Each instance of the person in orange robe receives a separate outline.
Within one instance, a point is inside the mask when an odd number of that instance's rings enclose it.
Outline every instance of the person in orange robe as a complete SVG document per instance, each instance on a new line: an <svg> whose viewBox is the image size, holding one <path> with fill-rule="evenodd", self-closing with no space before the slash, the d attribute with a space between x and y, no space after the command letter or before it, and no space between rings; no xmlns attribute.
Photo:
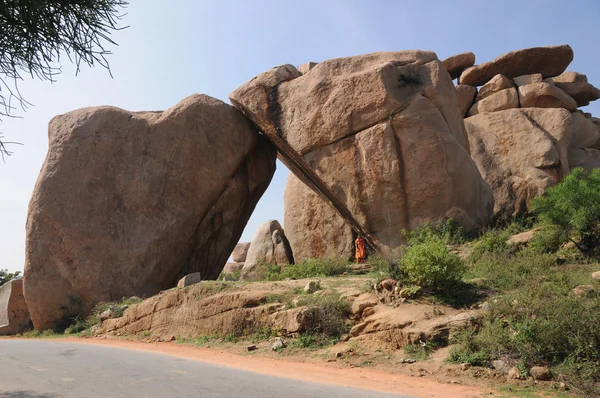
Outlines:
<svg viewBox="0 0 600 398"><path fill-rule="evenodd" d="M355 244L356 251L355 254L357 264L365 262L366 256L365 243L364 239L360 236L356 239Z"/></svg>

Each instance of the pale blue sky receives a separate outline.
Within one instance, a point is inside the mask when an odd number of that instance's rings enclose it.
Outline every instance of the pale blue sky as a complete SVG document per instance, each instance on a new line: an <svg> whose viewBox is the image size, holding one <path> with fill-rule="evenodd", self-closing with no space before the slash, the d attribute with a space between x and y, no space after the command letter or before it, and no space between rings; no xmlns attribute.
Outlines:
<svg viewBox="0 0 600 398"><path fill-rule="evenodd" d="M113 105L129 110L164 110L192 93L204 93L228 102L229 93L259 73L274 66L287 63L296 64L372 52L412 49L434 50L440 59L465 51L475 52L478 63L490 60L508 51L522 48L567 43L574 47L575 59L568 69L587 74L590 82L600 87L600 51L598 23L600 19L600 0L572 1L546 0L494 1L490 0L350 1L335 0L271 1L131 0L124 22L131 28L113 35L120 47L114 48L110 60L114 80L101 68L84 68L76 78L73 68L65 63L56 83L29 81L21 83L21 91L34 106L22 115L23 119L4 120L0 127L8 139L23 142L23 147L13 147L15 154L0 166L0 268L22 271L24 263L25 225L28 201L47 150L47 123L55 115L86 106ZM273 218L283 222L283 191L288 171L278 162L278 169L271 185L261 200L241 239L249 240L260 223ZM587 107L588 111L600 116L600 101Z"/></svg>

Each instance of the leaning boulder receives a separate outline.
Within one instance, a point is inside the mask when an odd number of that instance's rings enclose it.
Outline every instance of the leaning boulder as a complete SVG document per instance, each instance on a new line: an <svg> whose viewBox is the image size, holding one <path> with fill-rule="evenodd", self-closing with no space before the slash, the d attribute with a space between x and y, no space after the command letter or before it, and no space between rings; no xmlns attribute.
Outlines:
<svg viewBox="0 0 600 398"><path fill-rule="evenodd" d="M0 287L0 335L13 335L24 331L31 323L28 309L23 294L23 280L11 280Z"/></svg>
<svg viewBox="0 0 600 398"><path fill-rule="evenodd" d="M199 272L195 272L187 275L180 279L178 283L177 282L177 287L180 288L188 286L199 283L202 281L201 275Z"/></svg>
<svg viewBox="0 0 600 398"><path fill-rule="evenodd" d="M554 185L569 173L568 148L570 140L572 119L571 113L563 109L548 109L529 108L525 109L512 109L498 112L484 113L465 119L465 126L469 135L472 155L483 177L493 190L494 196L494 213L498 216L513 216L527 212L532 199L543 194L547 187Z"/></svg>
<svg viewBox="0 0 600 398"><path fill-rule="evenodd" d="M517 108L519 107L519 98L516 88L508 88L493 94L477 102L472 106L468 112L468 116L473 116L480 113L501 111L502 110Z"/></svg>
<svg viewBox="0 0 600 398"><path fill-rule="evenodd" d="M512 88L516 86L514 82L510 79L500 74L497 74L489 81L480 88L477 97L477 101L480 101L490 96L503 90Z"/></svg>
<svg viewBox="0 0 600 398"><path fill-rule="evenodd" d="M257 276L257 272L259 272L258 266L262 264L282 265L293 264L294 260L290 246L283 229L277 220L271 220L259 226L251 242L245 262L241 272L242 279L249 279Z"/></svg>
<svg viewBox="0 0 600 398"><path fill-rule="evenodd" d="M247 254L250 246L250 242L245 242L243 243L238 243L235 247L231 255L232 261L242 263L246 261Z"/></svg>
<svg viewBox="0 0 600 398"><path fill-rule="evenodd" d="M468 111L474 103L477 92L477 88L472 86L459 85L456 87L460 114L463 117L465 117Z"/></svg>
<svg viewBox="0 0 600 398"><path fill-rule="evenodd" d="M566 69L573 59L574 54L572 48L568 45L558 45L560 46L538 47L525 49L509 52L491 61L478 65L469 68L464 71L459 78L459 83L474 86L480 86L486 83L496 75L501 74L507 77L512 78L524 75L539 73L545 78L559 75Z"/></svg>
<svg viewBox="0 0 600 398"><path fill-rule="evenodd" d="M278 67L261 74L233 92L230 97L233 104L244 112L279 149L280 158L297 177L311 188L344 219L357 234L364 235L368 244L385 252L395 249L403 242L402 229L411 230L427 222L453 218L466 230L475 231L488 224L491 214L491 192L482 179L469 154L469 147L458 105L456 90L449 75L434 53L423 51L406 51L373 54L323 61L302 77L292 65Z"/></svg>
<svg viewBox="0 0 600 398"><path fill-rule="evenodd" d="M98 302L106 302L130 296L146 297L173 286L184 275L199 271L204 279L216 279L240 237L250 215L272 178L275 168L276 151L238 110L216 99L203 95L192 95L165 112L130 112L112 107L86 108L55 117L49 124L49 151L30 202L27 227L27 256L24 275L26 298L34 325L38 330L60 326L62 321L78 315L86 316Z"/></svg>
<svg viewBox="0 0 600 398"><path fill-rule="evenodd" d="M591 84L590 83L582 82L567 83L555 82L555 85L562 90L567 94L574 99L578 106L587 106L590 102L598 100L600 97L600 90Z"/></svg>

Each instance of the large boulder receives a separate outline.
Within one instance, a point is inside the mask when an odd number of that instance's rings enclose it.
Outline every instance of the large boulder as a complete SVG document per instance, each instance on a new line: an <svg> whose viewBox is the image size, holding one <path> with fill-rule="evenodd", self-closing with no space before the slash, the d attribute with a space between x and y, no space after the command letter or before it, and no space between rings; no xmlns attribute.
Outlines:
<svg viewBox="0 0 600 398"><path fill-rule="evenodd" d="M289 241L296 262L311 258L340 257L350 259L354 254L354 237L352 229L338 213L326 202L322 199L310 188L291 172L288 177L284 192L284 221L286 235Z"/></svg>
<svg viewBox="0 0 600 398"><path fill-rule="evenodd" d="M448 59L443 60L444 65L453 80L459 77L463 70L474 65L475 63L475 55L471 52L464 52L466 53L457 54L447 58Z"/></svg>
<svg viewBox="0 0 600 398"><path fill-rule="evenodd" d="M559 88L550 84L542 82L543 83L538 83L525 85L518 88L521 106L524 108L563 108L574 112L577 108L577 104L573 98L572 98Z"/></svg>
<svg viewBox="0 0 600 398"><path fill-rule="evenodd" d="M203 279L216 279L239 238L256 204L268 186L275 169L276 151L238 110L216 99L202 95L192 95L165 112L129 112L111 106L81 109L54 118L49 125L49 151L31 198L27 226L27 255L24 275L26 297L34 327L43 329L60 326L71 317L88 314L96 303L134 296L147 297L176 284L180 277L199 271Z"/></svg>
<svg viewBox="0 0 600 398"><path fill-rule="evenodd" d="M488 223L491 213L491 191L482 179L469 154L469 146L458 106L456 90L444 66L432 52L406 51L374 54L323 61L302 77L290 64L275 68L256 77L232 93L231 102L249 116L279 149L281 158L301 181L307 184L347 222L356 233L366 236L367 243L384 251L396 248L403 242L402 228L410 230L427 222L452 217L468 231L478 230Z"/></svg>
<svg viewBox="0 0 600 398"><path fill-rule="evenodd" d="M538 47L518 50L507 53L491 61L468 68L464 71L459 78L459 83L468 85L481 86L498 74L512 78L524 75L539 73L545 78L559 75L566 69L573 59L573 49L568 45L558 45L560 46Z"/></svg>
<svg viewBox="0 0 600 398"><path fill-rule="evenodd" d="M294 260L290 246L283 229L278 221L271 220L259 226L251 242L244 265L241 271L241 275L242 279L251 279L258 276L259 269L259 265L269 264L276 265L282 265L293 264Z"/></svg>
<svg viewBox="0 0 600 398"><path fill-rule="evenodd" d="M578 106L587 106L591 102L600 99L600 90L591 84L586 82L582 82L564 83L555 81L555 85L566 93L575 100Z"/></svg>
<svg viewBox="0 0 600 398"><path fill-rule="evenodd" d="M0 335L13 335L24 331L31 324L29 312L23 294L23 279L9 281L0 287Z"/></svg>
<svg viewBox="0 0 600 398"><path fill-rule="evenodd" d="M494 194L494 213L500 217L519 215L527 211L532 199L543 194L546 188L556 184L569 172L568 149L570 140L572 119L571 113L563 109L549 109L530 108L526 109L513 109L490 113L483 113L465 119L465 126L469 135L472 156L486 182L492 187Z"/></svg>
<svg viewBox="0 0 600 398"><path fill-rule="evenodd" d="M238 243L235 247L231 255L232 260L235 262L239 262L243 263L246 259L248 251L250 246L250 242L246 242L242 243Z"/></svg>

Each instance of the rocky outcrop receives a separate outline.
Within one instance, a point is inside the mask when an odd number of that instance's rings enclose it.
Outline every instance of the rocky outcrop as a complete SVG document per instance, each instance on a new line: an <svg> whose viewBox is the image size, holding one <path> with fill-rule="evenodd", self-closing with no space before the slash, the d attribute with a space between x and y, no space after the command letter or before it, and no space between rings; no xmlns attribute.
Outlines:
<svg viewBox="0 0 600 398"><path fill-rule="evenodd" d="M446 69L450 75L452 79L457 79L460 75L465 69L474 65L475 63L475 55L471 52L467 52L455 55L454 55L444 60L443 63Z"/></svg>
<svg viewBox="0 0 600 398"><path fill-rule="evenodd" d="M543 194L546 188L555 184L569 172L568 151L572 126L571 113L563 109L531 109L513 109L490 113L484 113L465 119L465 126L469 135L472 156L486 182L491 186L494 193L494 213L498 216L515 216L528 210L532 199Z"/></svg>
<svg viewBox="0 0 600 398"><path fill-rule="evenodd" d="M459 83L468 85L477 86L483 85L496 75L501 74L507 77L512 78L524 75L539 73L545 78L560 75L566 69L573 59L574 54L570 46L566 45L530 48L509 52L491 61L468 68L463 72L459 78Z"/></svg>
<svg viewBox="0 0 600 398"><path fill-rule="evenodd" d="M271 220L259 226L250 244L245 262L241 272L242 279L250 279L257 276L258 266L262 264L284 265L293 264L294 260L290 246L283 229L277 220Z"/></svg>
<svg viewBox="0 0 600 398"><path fill-rule="evenodd" d="M87 314L95 304L132 296L149 296L174 285L181 276L199 271L205 280L217 277L238 240L257 202L267 188L275 169L276 151L236 109L218 100L202 95L193 95L164 112L129 112L113 107L86 108L55 117L49 125L49 151L30 202L27 229L27 256L24 275L26 298L34 325L38 329L53 328L72 316Z"/></svg>
<svg viewBox="0 0 600 398"><path fill-rule="evenodd" d="M29 313L23 294L23 280L11 280L0 287L0 335L12 335L23 332L31 323Z"/></svg>
<svg viewBox="0 0 600 398"><path fill-rule="evenodd" d="M456 91L444 66L433 53L421 51L389 52L322 61L302 77L292 65L285 65L265 72L233 92L230 97L233 104L244 112L279 149L281 159L298 178L312 189L346 221L357 234L366 235L368 244L384 251L396 248L402 241L401 229L413 229L426 222L451 217L467 230L474 231L486 225L491 216L491 194L469 155L469 147L458 105Z"/></svg>

